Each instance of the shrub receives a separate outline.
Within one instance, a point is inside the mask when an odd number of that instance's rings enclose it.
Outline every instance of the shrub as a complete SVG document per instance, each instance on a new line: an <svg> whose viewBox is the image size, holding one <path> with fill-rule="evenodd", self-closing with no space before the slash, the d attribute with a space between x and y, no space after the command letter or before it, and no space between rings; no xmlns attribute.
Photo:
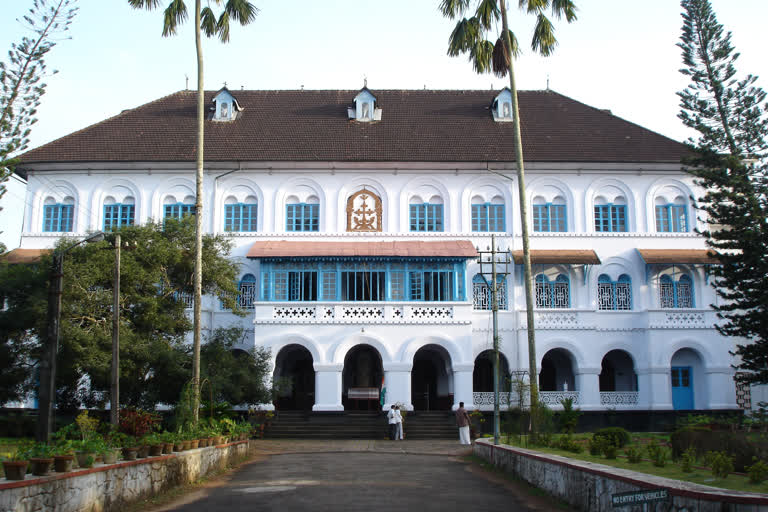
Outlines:
<svg viewBox="0 0 768 512"><path fill-rule="evenodd" d="M567 451L575 453L580 453L583 449L582 445L574 440L569 434L565 434L558 439L554 444L556 448Z"/></svg>
<svg viewBox="0 0 768 512"><path fill-rule="evenodd" d="M563 407L563 411L560 412L558 416L558 420L560 431L569 434L573 433L578 423L578 419L582 413L578 408L573 407L573 398L566 398L560 401Z"/></svg>
<svg viewBox="0 0 768 512"><path fill-rule="evenodd" d="M639 448L634 446L630 446L625 450L625 454L629 463L635 464L641 462L642 458L642 453Z"/></svg>
<svg viewBox="0 0 768 512"><path fill-rule="evenodd" d="M681 458L681 471L688 473L693 471L693 465L696 460L696 451L692 448L690 448L684 452Z"/></svg>
<svg viewBox="0 0 768 512"><path fill-rule="evenodd" d="M759 458L764 457L768 450L768 446L765 441L748 440L745 434L740 432L714 431L700 427L687 427L676 430L671 436L672 456L678 460L687 449L695 449L697 457L702 457L708 452L724 451L733 458L733 463L736 471L743 472L755 457Z"/></svg>
<svg viewBox="0 0 768 512"><path fill-rule="evenodd" d="M608 442L618 448L622 448L631 442L630 434L624 429L620 427L609 427L595 431L593 435L593 439L600 437L606 438Z"/></svg>
<svg viewBox="0 0 768 512"><path fill-rule="evenodd" d="M593 437L589 442L589 450L590 454L594 456L598 456L603 453L605 448L609 443L607 439L603 437Z"/></svg>
<svg viewBox="0 0 768 512"><path fill-rule="evenodd" d="M729 456L724 452L715 452L710 459L712 474L717 478L725 479L734 469L733 458Z"/></svg>
<svg viewBox="0 0 768 512"><path fill-rule="evenodd" d="M654 466L659 467L665 467L668 456L668 450L654 442L648 444L647 449L648 454Z"/></svg>
<svg viewBox="0 0 768 512"><path fill-rule="evenodd" d="M755 458L752 465L746 467L750 483L757 484L763 482L768 476L768 465L763 461L759 460Z"/></svg>
<svg viewBox="0 0 768 512"><path fill-rule="evenodd" d="M609 443L605 445L603 452L607 460L608 459L616 459L617 455L618 449L615 445Z"/></svg>

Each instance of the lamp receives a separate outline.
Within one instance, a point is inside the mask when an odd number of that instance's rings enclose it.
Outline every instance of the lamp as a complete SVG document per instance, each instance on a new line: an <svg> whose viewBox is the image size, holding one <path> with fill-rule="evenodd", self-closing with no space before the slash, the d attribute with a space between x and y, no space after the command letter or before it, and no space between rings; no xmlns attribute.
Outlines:
<svg viewBox="0 0 768 512"><path fill-rule="evenodd" d="M53 428L54 418L55 376L56 376L57 356L60 334L61 298L63 286L63 255L83 243L97 242L104 239L104 232L98 231L62 250L54 251L49 290L46 346L42 354L40 365L40 381L38 394L39 404L36 433L36 441L48 443Z"/></svg>

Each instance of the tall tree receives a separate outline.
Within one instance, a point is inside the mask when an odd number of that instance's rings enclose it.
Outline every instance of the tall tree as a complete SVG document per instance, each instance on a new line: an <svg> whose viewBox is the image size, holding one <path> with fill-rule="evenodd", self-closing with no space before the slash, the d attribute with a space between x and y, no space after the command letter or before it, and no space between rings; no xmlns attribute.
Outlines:
<svg viewBox="0 0 768 512"><path fill-rule="evenodd" d="M230 21L238 22L243 26L253 22L259 10L247 0L210 0L217 6L224 4L224 8L217 18L210 6L201 7L201 0L195 0L194 23L195 42L197 61L197 124L196 179L196 201L195 205L196 227L195 265L194 281L193 346L194 417L197 422L200 397L200 388L201 298L202 251L203 179L204 151L204 86L203 73L202 32L208 37L217 36L224 44L230 39ZM187 8L184 0L171 0L164 12L163 36L175 35L179 24L183 23L187 18ZM133 8L153 10L160 5L161 0L127 0Z"/></svg>
<svg viewBox="0 0 768 512"><path fill-rule="evenodd" d="M538 387L536 365L533 288L528 230L528 212L525 191L524 161L519 116L518 97L514 69L514 59L520 52L517 37L509 30L506 0L478 0L473 14L470 18L463 17L470 9L470 0L441 0L440 9L444 16L453 19L461 17L449 38L448 54L452 56L468 53L475 71L479 73L493 72L500 77L509 76L513 115L513 141L516 165L522 230L524 278L525 282L531 406L535 407L538 402ZM569 23L576 21L576 8L572 0L519 0L520 9L537 18L531 42L531 50L544 56L551 55L558 43L554 33L554 26L546 14L550 10L557 19L564 18ZM494 43L486 38L498 24L500 17L503 30Z"/></svg>
<svg viewBox="0 0 768 512"><path fill-rule="evenodd" d="M739 56L732 47L731 36L718 21L709 0L682 0L682 34L678 45L681 49L684 67L679 71L690 78L690 84L679 93L681 110L679 116L685 125L697 131L699 137L688 140L695 155L686 161L697 182L705 191L698 204L708 226L701 231L720 263L712 268L716 293L724 301L713 306L721 320L715 327L722 335L742 338L746 342L737 345L737 368L746 371L740 377L743 381L768 383L768 183L766 179L768 148L768 107L765 90L756 85L757 77L752 74L738 80L735 64Z"/></svg>
<svg viewBox="0 0 768 512"><path fill-rule="evenodd" d="M19 21L25 29L35 34L34 37L22 37L20 43L13 43L8 53L8 62L0 62L0 154L0 198L4 195L6 188L4 183L11 174L17 161L15 155L27 148L32 125L36 123L36 112L47 85L42 81L48 72L44 59L57 43L57 38L67 31L78 10L74 5L75 0L59 0L51 2L47 0L34 0L27 14Z"/></svg>

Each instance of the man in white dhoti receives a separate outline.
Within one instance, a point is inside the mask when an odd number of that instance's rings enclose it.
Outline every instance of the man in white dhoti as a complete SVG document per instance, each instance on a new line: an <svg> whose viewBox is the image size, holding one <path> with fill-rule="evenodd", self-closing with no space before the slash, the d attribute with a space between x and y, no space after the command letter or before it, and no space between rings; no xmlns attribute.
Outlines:
<svg viewBox="0 0 768 512"><path fill-rule="evenodd" d="M459 407L455 412L456 420L459 430L460 445L471 445L470 434L470 425L471 421L469 416L464 407L464 402L460 402Z"/></svg>
<svg viewBox="0 0 768 512"><path fill-rule="evenodd" d="M397 426L395 410L395 405L391 405L391 407L387 414L388 421L389 435L390 440L395 440L397 431Z"/></svg>
<svg viewBox="0 0 768 512"><path fill-rule="evenodd" d="M395 440L404 440L403 429L403 421L401 413L399 409L399 406L395 406L394 412L395 412L396 429Z"/></svg>

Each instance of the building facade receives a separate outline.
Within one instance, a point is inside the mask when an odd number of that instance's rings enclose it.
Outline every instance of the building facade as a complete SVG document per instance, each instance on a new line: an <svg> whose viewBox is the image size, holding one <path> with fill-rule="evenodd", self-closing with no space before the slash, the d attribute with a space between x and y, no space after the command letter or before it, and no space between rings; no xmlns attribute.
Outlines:
<svg viewBox="0 0 768 512"><path fill-rule="evenodd" d="M204 330L241 322L252 334L252 344L271 349L274 381L281 385L275 408L323 411L383 407L395 402L415 410L452 409L462 400L468 408L491 409L493 403L491 297L492 279L477 257L493 245L510 264L501 266L497 278L503 385L528 380L528 352L518 188L511 143L512 119L510 91L369 91L211 91L206 131L203 223L209 232L228 234L235 244L231 256L241 263L239 303L251 313L244 320L221 308L217 299L204 297ZM552 91L523 91L520 95L535 295L536 358L542 399L556 409L563 398L572 398L582 410L734 409L738 407L730 353L736 344L715 331L716 314L708 306L718 300L708 282L709 259L693 200L702 193L679 163L686 150L683 145ZM20 168L29 183L21 250L49 249L58 238L194 212L195 94L183 91L129 111L27 153ZM504 403L517 400L515 391L501 395Z"/></svg>

